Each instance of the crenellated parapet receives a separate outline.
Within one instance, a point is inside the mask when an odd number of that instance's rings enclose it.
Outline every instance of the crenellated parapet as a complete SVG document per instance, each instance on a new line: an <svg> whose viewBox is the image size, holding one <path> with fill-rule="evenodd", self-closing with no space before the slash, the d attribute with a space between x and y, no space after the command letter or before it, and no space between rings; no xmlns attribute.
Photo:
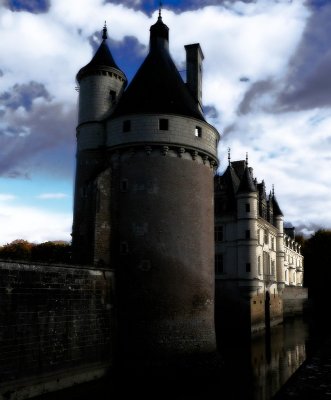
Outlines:
<svg viewBox="0 0 331 400"><path fill-rule="evenodd" d="M152 143L148 144L137 144L125 147L116 148L110 151L109 152L111 160L118 157L122 159L129 159L135 156L145 156L151 159L151 160L157 157L166 158L179 158L184 160L188 160L192 161L197 164L201 164L215 171L217 167L217 163L214 158L204 152L195 150L190 148L179 146L174 146L160 145Z"/></svg>

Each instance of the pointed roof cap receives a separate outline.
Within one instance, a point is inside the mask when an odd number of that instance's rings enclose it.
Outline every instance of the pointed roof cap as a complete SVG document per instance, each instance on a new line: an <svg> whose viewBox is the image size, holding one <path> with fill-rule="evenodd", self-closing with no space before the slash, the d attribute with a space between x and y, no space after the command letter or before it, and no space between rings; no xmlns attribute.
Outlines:
<svg viewBox="0 0 331 400"><path fill-rule="evenodd" d="M165 114L173 114L193 117L205 121L205 120L195 100L180 75L168 51L168 28L162 21L161 15L158 20L151 28L150 33L150 49L149 53L121 98L113 114L113 117L124 115L140 113Z"/></svg>
<svg viewBox="0 0 331 400"><path fill-rule="evenodd" d="M234 169L230 163L222 175L216 175L214 179L215 189L215 194L219 199L220 197L223 204L222 213L232 213L236 208L236 203L235 196L239 186L240 181Z"/></svg>
<svg viewBox="0 0 331 400"><path fill-rule="evenodd" d="M275 196L274 191L273 189L272 201L273 207L273 211L275 216L284 216L280 208Z"/></svg>
<svg viewBox="0 0 331 400"><path fill-rule="evenodd" d="M168 43L169 39L169 28L163 23L161 13L161 5L160 3L159 13L157 22L150 27L150 44L151 48L155 43L156 45L157 38L165 39Z"/></svg>
<svg viewBox="0 0 331 400"><path fill-rule="evenodd" d="M115 62L106 42L107 38L107 28L106 21L102 31L102 41L98 49L92 59L87 65L80 69L77 75L77 80L80 81L83 76L87 75L96 71L97 70L107 69L112 68L118 70L121 74L125 75L121 69L117 65Z"/></svg>
<svg viewBox="0 0 331 400"><path fill-rule="evenodd" d="M231 194L234 195L237 191L240 184L240 181L236 172L231 164L231 162L226 169L223 175L223 178L227 186L230 190Z"/></svg>
<svg viewBox="0 0 331 400"><path fill-rule="evenodd" d="M258 190L257 189L254 183L253 178L250 171L249 166L248 168L247 164L242 177L240 183L237 194L238 193L248 193L255 192Z"/></svg>

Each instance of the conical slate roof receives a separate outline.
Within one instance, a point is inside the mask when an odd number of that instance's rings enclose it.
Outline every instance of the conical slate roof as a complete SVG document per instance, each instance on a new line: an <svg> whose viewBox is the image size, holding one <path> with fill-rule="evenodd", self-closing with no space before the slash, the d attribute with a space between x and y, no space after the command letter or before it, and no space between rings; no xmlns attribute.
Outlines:
<svg viewBox="0 0 331 400"><path fill-rule="evenodd" d="M240 181L231 163L227 168L223 175L227 186L230 190L232 195L234 196L234 195L238 190L240 183Z"/></svg>
<svg viewBox="0 0 331 400"><path fill-rule="evenodd" d="M161 15L158 20L150 29L150 49L149 53L130 84L121 98L114 112L113 117L134 113L174 114L197 118L204 121L204 118L198 107L198 105L180 75L168 51L168 28L162 21Z"/></svg>
<svg viewBox="0 0 331 400"><path fill-rule="evenodd" d="M253 178L247 165L242 176L238 190L238 193L247 193L256 192L257 190L253 180Z"/></svg>
<svg viewBox="0 0 331 400"><path fill-rule="evenodd" d="M115 62L106 42L107 36L107 30L104 26L102 38L103 39L98 49L90 62L85 66L81 68L77 75L77 82L84 76L94 72L97 70L103 70L106 66L106 69L113 68L119 71L125 76L123 72L117 65Z"/></svg>
<svg viewBox="0 0 331 400"><path fill-rule="evenodd" d="M283 216L283 214L276 199L275 195L273 195L272 200L273 207L273 211L275 216Z"/></svg>

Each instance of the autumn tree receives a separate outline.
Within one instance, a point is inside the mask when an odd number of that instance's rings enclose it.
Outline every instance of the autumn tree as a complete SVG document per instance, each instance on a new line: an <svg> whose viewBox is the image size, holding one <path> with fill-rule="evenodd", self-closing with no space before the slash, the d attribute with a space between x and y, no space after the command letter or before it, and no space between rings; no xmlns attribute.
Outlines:
<svg viewBox="0 0 331 400"><path fill-rule="evenodd" d="M0 257L4 259L21 260L30 260L31 258L31 250L33 246L33 244L25 240L21 239L17 239L10 243L5 245L0 248Z"/></svg>
<svg viewBox="0 0 331 400"><path fill-rule="evenodd" d="M38 244L34 244L22 239L19 239L0 247L0 258L9 260L32 261L51 263L70 263L71 257L71 245L66 242L52 242L50 241Z"/></svg>

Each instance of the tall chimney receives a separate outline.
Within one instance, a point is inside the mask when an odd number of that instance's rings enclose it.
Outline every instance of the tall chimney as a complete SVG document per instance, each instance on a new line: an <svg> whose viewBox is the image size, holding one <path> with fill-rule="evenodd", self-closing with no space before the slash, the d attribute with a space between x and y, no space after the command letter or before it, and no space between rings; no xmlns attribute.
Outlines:
<svg viewBox="0 0 331 400"><path fill-rule="evenodd" d="M187 82L187 85L197 102L201 112L202 112L202 64L204 57L202 50L199 43L194 43L196 44L185 45L186 55Z"/></svg>

